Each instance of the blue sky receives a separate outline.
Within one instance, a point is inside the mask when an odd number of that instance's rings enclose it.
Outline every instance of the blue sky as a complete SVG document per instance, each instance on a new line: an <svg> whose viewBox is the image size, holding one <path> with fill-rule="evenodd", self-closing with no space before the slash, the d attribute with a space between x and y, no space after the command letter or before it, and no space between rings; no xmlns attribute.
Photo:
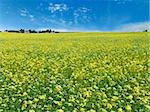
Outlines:
<svg viewBox="0 0 150 112"><path fill-rule="evenodd" d="M11 29L18 29L22 28L29 29L37 29L37 30L49 28L54 29L60 31L133 31L139 31L148 28L149 22L149 0L0 0L0 30Z"/></svg>

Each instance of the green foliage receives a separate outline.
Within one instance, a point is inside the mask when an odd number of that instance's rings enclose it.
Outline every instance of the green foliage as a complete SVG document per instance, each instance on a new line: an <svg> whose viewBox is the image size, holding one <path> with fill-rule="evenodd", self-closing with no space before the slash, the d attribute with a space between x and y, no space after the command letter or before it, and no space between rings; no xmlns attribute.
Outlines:
<svg viewBox="0 0 150 112"><path fill-rule="evenodd" d="M149 44L148 33L70 33L48 34L26 34L4 33L0 33L0 111L6 112L8 111L15 112L19 111L30 112L44 112L48 111L55 112L150 112L150 85L150 77L148 72L149 48Z"/></svg>

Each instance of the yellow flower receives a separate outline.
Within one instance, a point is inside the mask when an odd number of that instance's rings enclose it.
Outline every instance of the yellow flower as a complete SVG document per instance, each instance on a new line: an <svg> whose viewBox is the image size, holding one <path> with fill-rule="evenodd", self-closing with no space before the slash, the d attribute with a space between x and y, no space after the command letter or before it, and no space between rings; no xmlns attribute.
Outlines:
<svg viewBox="0 0 150 112"><path fill-rule="evenodd" d="M130 105L127 105L126 108L127 111L131 111L132 109Z"/></svg>
<svg viewBox="0 0 150 112"><path fill-rule="evenodd" d="M46 99L46 95L41 95L40 94L39 99L43 100Z"/></svg>
<svg viewBox="0 0 150 112"><path fill-rule="evenodd" d="M145 106L147 110L150 110L150 106L148 105Z"/></svg>
<svg viewBox="0 0 150 112"><path fill-rule="evenodd" d="M122 108L120 108L119 107L118 112L123 112Z"/></svg>
<svg viewBox="0 0 150 112"><path fill-rule="evenodd" d="M107 103L107 108L110 109L112 108L112 105L109 103Z"/></svg>
<svg viewBox="0 0 150 112"><path fill-rule="evenodd" d="M62 87L59 85L56 86L56 91L59 92L62 90Z"/></svg>
<svg viewBox="0 0 150 112"><path fill-rule="evenodd" d="M58 112L64 112L64 110L60 109L58 110L56 111Z"/></svg>
<svg viewBox="0 0 150 112"><path fill-rule="evenodd" d="M89 91L85 91L83 94L83 96L89 98L91 96L91 92Z"/></svg>
<svg viewBox="0 0 150 112"><path fill-rule="evenodd" d="M80 112L86 112L84 108L80 108Z"/></svg>
<svg viewBox="0 0 150 112"><path fill-rule="evenodd" d="M29 95L25 92L24 91L23 96Z"/></svg>
<svg viewBox="0 0 150 112"><path fill-rule="evenodd" d="M132 95L129 95L128 98L129 99L131 100L133 97Z"/></svg>
<svg viewBox="0 0 150 112"><path fill-rule="evenodd" d="M28 111L30 112L35 112L33 109L31 110Z"/></svg>
<svg viewBox="0 0 150 112"><path fill-rule="evenodd" d="M38 102L40 100L36 98L35 97L33 101L36 102Z"/></svg>

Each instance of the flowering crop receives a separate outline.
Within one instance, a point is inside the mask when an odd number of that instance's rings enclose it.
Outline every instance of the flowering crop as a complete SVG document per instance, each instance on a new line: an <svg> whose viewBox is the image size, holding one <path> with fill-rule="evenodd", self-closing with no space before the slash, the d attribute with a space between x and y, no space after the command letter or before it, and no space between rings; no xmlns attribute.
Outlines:
<svg viewBox="0 0 150 112"><path fill-rule="evenodd" d="M149 42L148 33L69 33L47 34L26 34L4 33L0 33L0 112L15 112L19 111L28 112L44 112L48 111L55 112L150 112L150 78L148 70L149 63Z"/></svg>

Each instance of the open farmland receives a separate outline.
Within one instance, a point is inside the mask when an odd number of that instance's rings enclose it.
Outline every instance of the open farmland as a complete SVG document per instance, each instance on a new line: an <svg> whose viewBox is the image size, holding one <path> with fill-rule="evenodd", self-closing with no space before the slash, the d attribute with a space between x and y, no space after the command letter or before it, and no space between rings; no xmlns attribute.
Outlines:
<svg viewBox="0 0 150 112"><path fill-rule="evenodd" d="M150 112L150 76L148 72L148 62L149 56L148 52L149 48L149 42L148 33L69 33L47 34L28 34L6 33L0 33L0 112L21 112L19 111L27 112L44 112L48 111L53 112Z"/></svg>

